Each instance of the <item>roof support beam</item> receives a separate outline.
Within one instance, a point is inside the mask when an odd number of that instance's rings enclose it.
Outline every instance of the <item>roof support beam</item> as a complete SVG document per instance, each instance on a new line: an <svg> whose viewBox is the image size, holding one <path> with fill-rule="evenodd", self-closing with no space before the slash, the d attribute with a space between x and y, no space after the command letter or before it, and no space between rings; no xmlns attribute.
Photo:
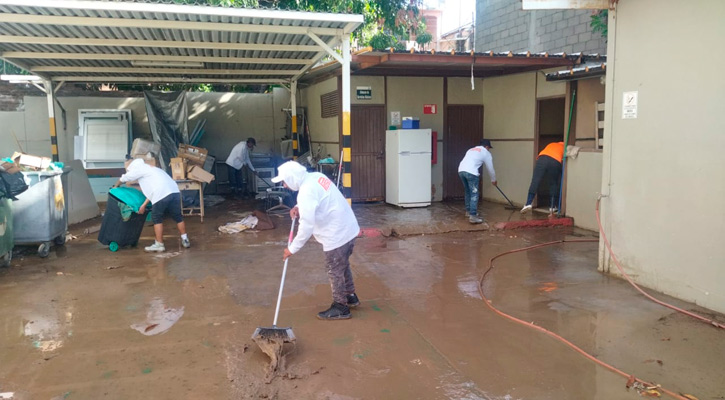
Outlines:
<svg viewBox="0 0 725 400"><path fill-rule="evenodd" d="M193 78L169 77L160 76L146 77L110 76L58 76L51 78L53 82L63 81L72 82L97 82L120 83L209 83L230 84L237 83L260 84L279 84L287 82L284 78L252 79L243 79Z"/></svg>
<svg viewBox="0 0 725 400"><path fill-rule="evenodd" d="M253 70L213 69L181 68L146 68L136 67L132 68L118 67L79 67L57 66L41 66L32 68L30 72L53 72L86 73L107 73L130 74L168 74L191 75L273 75L292 76L297 74L300 70Z"/></svg>
<svg viewBox="0 0 725 400"><path fill-rule="evenodd" d="M123 47L184 48L228 50L254 50L277 51L315 52L320 49L314 45L283 45L247 43L229 43L193 41L138 40L110 39L84 38L48 37L19 36L10 35L0 35L0 42L5 43L41 44L46 45L98 46L109 47Z"/></svg>
<svg viewBox="0 0 725 400"><path fill-rule="evenodd" d="M308 32L307 35L321 47L331 56L335 59L340 63L344 63L344 61L342 57L338 54L326 43L316 35L312 32Z"/></svg>
<svg viewBox="0 0 725 400"><path fill-rule="evenodd" d="M299 80L308 70L316 65L318 61L322 59L328 52L324 47L323 50L316 54L314 58L315 62L309 64L300 70L297 75L292 79ZM326 45L327 49L332 49L333 46L339 42L338 38L332 38ZM332 52L336 54L339 58L339 55L332 50ZM336 61L342 63L342 61L336 59Z"/></svg>
<svg viewBox="0 0 725 400"><path fill-rule="evenodd" d="M6 59L49 59L72 60L87 60L146 61L177 61L200 62L222 63L277 64L282 65L286 64L295 65L313 65L317 60L313 58L309 59L264 58L236 57L187 56L140 55L130 54L109 54L87 53L52 53L7 51L9 52L0 53L0 57ZM17 64L14 60L12 63L24 69L29 69Z"/></svg>
<svg viewBox="0 0 725 400"><path fill-rule="evenodd" d="M325 36L332 36L342 33L342 29L330 28L314 28L299 26L275 25L265 25L234 23L199 22L191 21L154 20L146 19L116 18L78 17L20 14L0 14L0 22L7 23L21 23L26 24L86 26L121 28L177 29L182 30L213 31L296 34L303 35L309 32Z"/></svg>

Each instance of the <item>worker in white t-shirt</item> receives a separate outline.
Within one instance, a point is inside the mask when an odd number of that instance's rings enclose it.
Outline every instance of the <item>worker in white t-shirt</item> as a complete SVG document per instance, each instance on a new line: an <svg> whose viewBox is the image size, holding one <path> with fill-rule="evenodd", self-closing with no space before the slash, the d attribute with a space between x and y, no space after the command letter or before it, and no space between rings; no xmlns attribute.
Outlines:
<svg viewBox="0 0 725 400"><path fill-rule="evenodd" d="M459 176L463 184L465 191L465 202L466 214L469 218L469 222L473 224L478 224L483 223L483 219L478 216L477 208L479 197L479 181L480 177L479 168L484 164L491 180L492 185L496 186L497 182L491 154L489 150L492 149L490 140L484 139L480 141L480 145L469 149L458 167Z"/></svg>
<svg viewBox="0 0 725 400"><path fill-rule="evenodd" d="M276 183L283 182L285 187L298 192L297 205L290 212L291 218L299 218L299 226L297 234L292 242L284 251L284 260L298 252L313 234L318 242L322 244L325 255L327 271L332 290L333 303L330 308L317 314L319 319L328 320L347 319L351 317L350 308L361 304L356 294L349 259L353 251L355 239L359 234L360 228L351 207L332 181L326 176L317 172L307 172L305 167L294 161L289 161L278 167L278 175L271 180Z"/></svg>
<svg viewBox="0 0 725 400"><path fill-rule="evenodd" d="M246 166L254 175L258 175L251 161L250 153L256 145L256 140L251 137L244 141L240 142L233 147L226 161L228 168L228 173L230 188L235 192L240 192L243 194L252 194L252 189L244 179L243 168Z"/></svg>
<svg viewBox="0 0 725 400"><path fill-rule="evenodd" d="M152 205L152 220L154 225L155 243L144 248L146 252L165 252L165 247L163 241L163 217L168 212L177 225L181 238L182 247L190 248L190 243L186 231L181 208L180 192L176 183L166 172L159 168L148 165L141 159L135 159L128 165L126 173L121 176L113 187L118 187L123 183L137 181L146 199L140 208L138 213L144 215L149 201Z"/></svg>

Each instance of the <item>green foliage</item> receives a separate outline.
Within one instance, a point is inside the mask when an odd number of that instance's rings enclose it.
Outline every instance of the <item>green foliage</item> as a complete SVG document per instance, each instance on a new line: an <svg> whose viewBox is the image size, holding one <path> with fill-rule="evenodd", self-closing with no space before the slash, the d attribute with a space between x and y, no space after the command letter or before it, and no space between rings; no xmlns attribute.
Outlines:
<svg viewBox="0 0 725 400"><path fill-rule="evenodd" d="M25 70L14 65L3 60L0 60L0 73L2 74L13 75L29 75L29 72L25 71Z"/></svg>
<svg viewBox="0 0 725 400"><path fill-rule="evenodd" d="M368 45L372 47L373 49L378 50L384 50L388 48L393 47L397 42L396 38L389 34L382 32L378 32L369 40Z"/></svg>
<svg viewBox="0 0 725 400"><path fill-rule="evenodd" d="M608 30L608 10L601 10L592 14L591 19L590 25L592 28L592 32L595 33L599 32L604 39L607 40Z"/></svg>
<svg viewBox="0 0 725 400"><path fill-rule="evenodd" d="M416 42L424 48L425 48L425 44L426 45L432 41L432 35L428 32L423 32L416 36Z"/></svg>

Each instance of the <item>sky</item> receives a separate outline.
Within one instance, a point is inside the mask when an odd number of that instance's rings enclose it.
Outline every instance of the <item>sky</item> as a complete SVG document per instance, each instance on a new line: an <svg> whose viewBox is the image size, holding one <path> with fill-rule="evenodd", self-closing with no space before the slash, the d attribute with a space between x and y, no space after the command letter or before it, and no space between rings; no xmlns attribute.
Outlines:
<svg viewBox="0 0 725 400"><path fill-rule="evenodd" d="M474 13L475 13L475 0L424 0L424 4L431 8L443 10L441 33L445 33L454 29L461 25L471 21Z"/></svg>

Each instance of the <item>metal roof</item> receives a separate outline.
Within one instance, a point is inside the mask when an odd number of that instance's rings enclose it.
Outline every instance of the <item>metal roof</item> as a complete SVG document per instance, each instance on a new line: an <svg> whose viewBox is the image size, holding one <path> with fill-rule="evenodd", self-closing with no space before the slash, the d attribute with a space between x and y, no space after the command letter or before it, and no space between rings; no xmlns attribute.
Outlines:
<svg viewBox="0 0 725 400"><path fill-rule="evenodd" d="M132 2L47 0L0 0L0 57L9 62L45 79L70 82L149 83L281 83L299 79L363 22L363 15L325 13Z"/></svg>
<svg viewBox="0 0 725 400"><path fill-rule="evenodd" d="M602 57L603 61L597 62L593 60L585 62L585 63L577 67L545 74L547 81L566 81L590 78L606 75L606 57Z"/></svg>
<svg viewBox="0 0 725 400"><path fill-rule="evenodd" d="M440 77L491 77L557 67L566 67L573 68L585 62L595 62L606 57L598 54L564 53L498 52L456 52L373 50L368 48L357 51L352 56L351 66L355 75L417 76ZM332 63L314 67L303 81L317 80L335 72L340 66Z"/></svg>

